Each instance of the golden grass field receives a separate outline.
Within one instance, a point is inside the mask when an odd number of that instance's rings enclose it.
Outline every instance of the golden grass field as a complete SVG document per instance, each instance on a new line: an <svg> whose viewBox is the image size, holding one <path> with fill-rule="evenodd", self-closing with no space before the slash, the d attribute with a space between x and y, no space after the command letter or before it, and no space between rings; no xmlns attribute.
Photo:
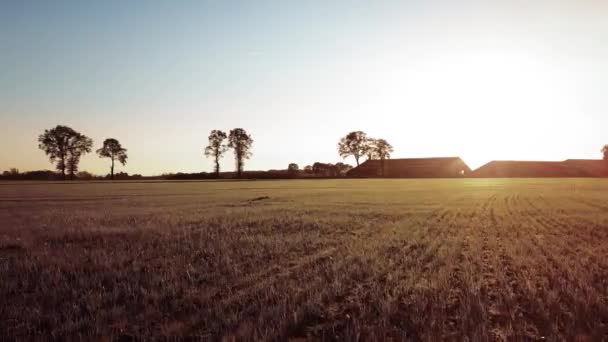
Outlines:
<svg viewBox="0 0 608 342"><path fill-rule="evenodd" d="M538 340L599 341L608 339L608 180L586 179L458 179L450 180L325 180L111 183L0 183L0 338L134 337L145 339L158 336L197 337L213 340L360 340Z"/></svg>

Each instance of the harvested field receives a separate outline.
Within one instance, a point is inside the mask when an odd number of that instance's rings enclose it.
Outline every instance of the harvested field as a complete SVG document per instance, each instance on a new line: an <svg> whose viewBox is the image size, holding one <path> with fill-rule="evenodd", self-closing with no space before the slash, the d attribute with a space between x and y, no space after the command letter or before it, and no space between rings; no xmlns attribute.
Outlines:
<svg viewBox="0 0 608 342"><path fill-rule="evenodd" d="M113 183L0 183L0 338L12 338L89 336L94 337L132 336L142 338L162 336L266 340L308 339L313 340L484 340L566 340L599 341L608 339L608 180L586 179L458 179L450 180L329 180Z"/></svg>

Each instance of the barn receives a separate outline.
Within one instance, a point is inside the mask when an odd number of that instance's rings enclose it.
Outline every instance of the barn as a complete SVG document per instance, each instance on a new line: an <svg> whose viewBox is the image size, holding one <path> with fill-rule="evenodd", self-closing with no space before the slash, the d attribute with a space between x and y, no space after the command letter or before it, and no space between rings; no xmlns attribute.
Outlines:
<svg viewBox="0 0 608 342"><path fill-rule="evenodd" d="M604 160L577 159L576 159L569 159L563 162L570 167L577 169L580 177L608 177L608 161Z"/></svg>
<svg viewBox="0 0 608 342"><path fill-rule="evenodd" d="M461 158L457 157L443 157L441 158L420 158L388 159L384 160L384 166L381 160L368 160L348 172L346 176L353 177L370 178L377 177L400 178L449 178L462 177L469 174L471 170Z"/></svg>
<svg viewBox="0 0 608 342"><path fill-rule="evenodd" d="M492 161L484 165L473 171L471 175L475 177L576 177L576 170L570 168L562 162L548 161Z"/></svg>
<svg viewBox="0 0 608 342"><path fill-rule="evenodd" d="M472 172L470 176L477 177L553 177L597 177L608 176L608 162L601 160L582 160L571 159L563 161L492 161L480 167Z"/></svg>

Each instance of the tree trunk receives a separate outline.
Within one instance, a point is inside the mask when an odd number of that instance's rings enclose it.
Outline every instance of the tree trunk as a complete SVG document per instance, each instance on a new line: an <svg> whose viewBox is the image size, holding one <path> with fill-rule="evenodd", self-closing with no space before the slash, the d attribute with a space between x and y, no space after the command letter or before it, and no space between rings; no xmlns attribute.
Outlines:
<svg viewBox="0 0 608 342"><path fill-rule="evenodd" d="M216 152L215 161L215 168L216 178L219 178L220 172L219 160L219 156Z"/></svg>
<svg viewBox="0 0 608 342"><path fill-rule="evenodd" d="M65 158L62 158L62 162L61 166L62 164L61 170L62 176L62 180L66 181L66 171L65 173L66 167Z"/></svg>
<svg viewBox="0 0 608 342"><path fill-rule="evenodd" d="M114 158L112 158L111 161L111 179L114 180Z"/></svg>
<svg viewBox="0 0 608 342"><path fill-rule="evenodd" d="M359 156L358 155L354 155L356 162L357 166L359 166Z"/></svg>
<svg viewBox="0 0 608 342"><path fill-rule="evenodd" d="M239 154L239 156L237 156L237 177L240 178L241 178L242 174L242 158Z"/></svg>

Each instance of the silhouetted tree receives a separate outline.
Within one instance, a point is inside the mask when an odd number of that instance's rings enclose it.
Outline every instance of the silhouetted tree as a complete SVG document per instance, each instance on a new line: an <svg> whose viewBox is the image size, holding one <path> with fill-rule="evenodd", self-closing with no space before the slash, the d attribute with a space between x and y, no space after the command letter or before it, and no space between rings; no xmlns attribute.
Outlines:
<svg viewBox="0 0 608 342"><path fill-rule="evenodd" d="M67 171L71 180L73 180L78 170L78 165L80 161L80 154L76 153L77 154L72 154L68 157L67 166Z"/></svg>
<svg viewBox="0 0 608 342"><path fill-rule="evenodd" d="M113 175L114 178L109 174L105 176L106 178L107 179L126 180L133 178L126 172L117 172L117 173Z"/></svg>
<svg viewBox="0 0 608 342"><path fill-rule="evenodd" d="M299 166L295 163L290 163L288 166L287 170L289 175L293 177L293 176L297 176L299 170Z"/></svg>
<svg viewBox="0 0 608 342"><path fill-rule="evenodd" d="M71 180L73 180L78 170L78 166L80 161L81 156L92 151L93 140L83 135L79 134L74 140L73 144L69 149L69 155L68 159L67 168Z"/></svg>
<svg viewBox="0 0 608 342"><path fill-rule="evenodd" d="M69 171L72 178L77 170L81 156L91 151L92 143L91 139L69 127L59 125L54 128L47 130L38 137L39 144L39 148L48 155L51 162L56 163L56 167L61 173L64 180L66 173L66 169Z"/></svg>
<svg viewBox="0 0 608 342"><path fill-rule="evenodd" d="M328 164L319 162L315 162L312 166L312 173L318 176L328 176L330 169L331 164Z"/></svg>
<svg viewBox="0 0 608 342"><path fill-rule="evenodd" d="M368 151L369 147L369 140L365 132L359 131L354 131L356 132L351 132L341 139L338 145L338 152L341 157L345 158L352 155L355 159L357 166L359 165L359 161L360 157L366 155Z"/></svg>
<svg viewBox="0 0 608 342"><path fill-rule="evenodd" d="M54 180L58 179L57 177L57 173L50 171L46 170L42 171L37 171L17 172L18 170L13 168L7 171L4 171L0 177L8 179L17 180Z"/></svg>
<svg viewBox="0 0 608 342"><path fill-rule="evenodd" d="M328 166L329 172L329 176L332 177L336 177L340 176L340 170L338 166L334 164L329 163Z"/></svg>
<svg viewBox="0 0 608 342"><path fill-rule="evenodd" d="M219 177L220 171L220 167L219 160L228 149L228 146L223 143L227 137L226 133L220 130L212 130L208 138L209 140L209 145L205 149L205 156L209 157L210 156L214 158L214 171L217 177Z"/></svg>
<svg viewBox="0 0 608 342"><path fill-rule="evenodd" d="M608 145L606 145L602 148L603 158L606 161L608 161Z"/></svg>
<svg viewBox="0 0 608 342"><path fill-rule="evenodd" d="M382 176L386 175L385 174L385 159L389 159L390 155L393 151L393 147L384 139L374 139L374 142L371 148L373 151L373 155L377 156L381 161L381 168Z"/></svg>
<svg viewBox="0 0 608 342"><path fill-rule="evenodd" d="M122 147L118 140L111 138L109 138L104 140L102 148L98 149L97 152L100 158L111 158L111 179L114 180L114 173L115 161L119 161L123 166L126 164L128 156L126 155L127 149Z"/></svg>
<svg viewBox="0 0 608 342"><path fill-rule="evenodd" d="M339 162L335 164L334 167L337 173L337 176L344 176L349 170L353 168L351 165L340 162Z"/></svg>
<svg viewBox="0 0 608 342"><path fill-rule="evenodd" d="M313 173L313 169L311 165L306 165L303 170L307 174L311 174Z"/></svg>
<svg viewBox="0 0 608 342"><path fill-rule="evenodd" d="M7 171L8 175L13 176L18 176L20 174L19 169L15 168L10 168L8 172Z"/></svg>
<svg viewBox="0 0 608 342"><path fill-rule="evenodd" d="M228 146L234 150L237 172L238 177L241 177L244 166L244 161L249 158L251 154L250 150L253 143L253 139L251 137L244 129L240 128L236 128L231 130L228 138L229 142Z"/></svg>
<svg viewBox="0 0 608 342"><path fill-rule="evenodd" d="M375 143L376 145L377 140L373 138L367 138L367 143L365 147L365 152L369 160L379 159L379 157L376 152Z"/></svg>
<svg viewBox="0 0 608 342"><path fill-rule="evenodd" d="M338 163L334 165L335 164L327 163L315 162L312 167L312 173L318 176L327 177L336 177L341 175L344 171L351 167L346 164L342 163Z"/></svg>
<svg viewBox="0 0 608 342"><path fill-rule="evenodd" d="M78 179L85 180L90 180L94 178L94 175L86 171L81 171L76 174L76 175Z"/></svg>

